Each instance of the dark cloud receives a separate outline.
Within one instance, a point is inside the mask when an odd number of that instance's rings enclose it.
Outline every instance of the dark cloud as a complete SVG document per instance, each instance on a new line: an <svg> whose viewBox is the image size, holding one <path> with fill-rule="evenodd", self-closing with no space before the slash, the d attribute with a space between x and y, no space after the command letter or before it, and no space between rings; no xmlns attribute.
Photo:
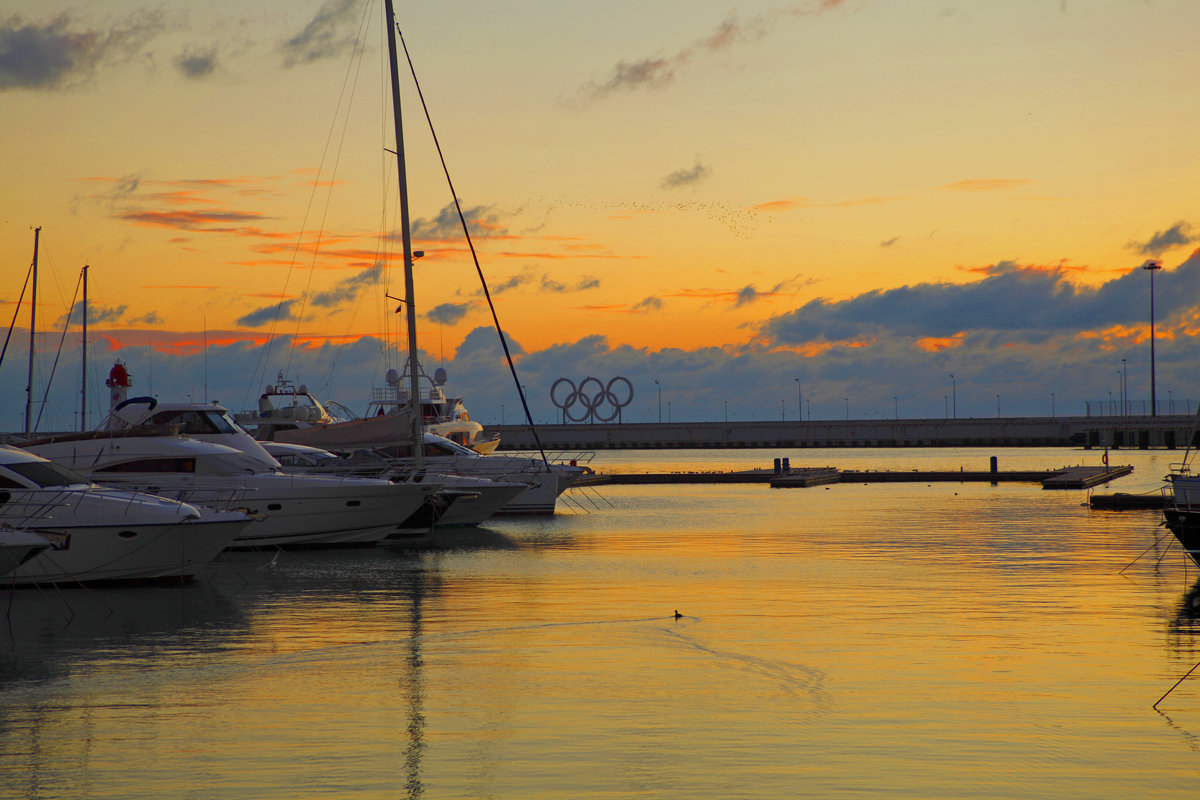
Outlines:
<svg viewBox="0 0 1200 800"><path fill-rule="evenodd" d="M90 300L87 304L87 321L89 325L113 322L120 320L128 309L127 305L112 307L99 306ZM84 301L79 301L74 304L69 313L61 316L56 323L56 327L63 327L67 325L79 325L83 323Z"/></svg>
<svg viewBox="0 0 1200 800"><path fill-rule="evenodd" d="M679 71L695 57L715 53L729 48L736 44L746 44L762 39L787 20L834 9L842 4L842 0L817 0L813 2L794 4L743 22L733 13L711 33L668 56L650 57L634 60L619 60L606 79L589 81L580 86L576 94L576 104L586 105L618 92L635 91L645 88L660 89L671 84Z"/></svg>
<svg viewBox="0 0 1200 800"><path fill-rule="evenodd" d="M640 301L633 306L633 311L656 311L663 309L663 301L660 297L650 296Z"/></svg>
<svg viewBox="0 0 1200 800"><path fill-rule="evenodd" d="M562 293L577 291L583 291L599 287L600 283L599 279L588 276L584 276L572 286L568 286L560 282L550 278L549 275L543 275L541 279L541 291L545 292Z"/></svg>
<svg viewBox="0 0 1200 800"><path fill-rule="evenodd" d="M382 265L378 263L337 283L333 288L314 294L311 301L314 306L325 308L330 308L338 306L357 297L361 289L365 286L379 286L382 269Z"/></svg>
<svg viewBox="0 0 1200 800"><path fill-rule="evenodd" d="M759 299L759 294L753 285L747 285L737 292L734 307L738 307L752 303Z"/></svg>
<svg viewBox="0 0 1200 800"><path fill-rule="evenodd" d="M901 237L897 236L880 242L880 246L886 248L890 247L896 243Z"/></svg>
<svg viewBox="0 0 1200 800"><path fill-rule="evenodd" d="M269 305L256 310L238 319L237 324L242 327L260 327L273 321L293 318L293 310L296 300L285 300L278 303Z"/></svg>
<svg viewBox="0 0 1200 800"><path fill-rule="evenodd" d="M966 284L925 284L869 292L844 301L813 300L798 309L769 320L762 329L772 340L789 345L862 339L878 336L943 337L965 332L1003 332L1007 334L1041 332L1075 332L1119 324L1140 324L1148 318L1149 280L1137 269L1094 289L1069 283L1066 274L1060 270L1023 268L1012 262L1000 262L984 280ZM1193 257L1175 270L1161 274L1156 300L1157 312L1163 316L1192 306L1200 296L1200 258Z"/></svg>
<svg viewBox="0 0 1200 800"><path fill-rule="evenodd" d="M1159 255L1164 251L1175 247L1189 245L1197 240L1191 233L1191 226L1183 221L1179 221L1166 230L1157 232L1147 241L1143 243L1133 242L1130 247L1141 254L1150 256Z"/></svg>
<svg viewBox="0 0 1200 800"><path fill-rule="evenodd" d="M692 185L708 177L711 173L711 169L697 160L693 167L676 171L666 176L661 183L661 187L669 189Z"/></svg>
<svg viewBox="0 0 1200 800"><path fill-rule="evenodd" d="M470 309L472 304L468 302L466 303L444 303L436 306L424 315L426 318L438 324L451 325L456 324L464 318Z"/></svg>
<svg viewBox="0 0 1200 800"><path fill-rule="evenodd" d="M436 217L429 219L419 219L412 221L410 225L411 235L414 240L442 240L462 238L462 225L455 205L451 203L441 209ZM463 211L472 238L507 235L507 230L501 222L497 212L492 206L476 206Z"/></svg>
<svg viewBox="0 0 1200 800"><path fill-rule="evenodd" d="M175 67L186 77L190 79L199 79L207 77L214 73L217 68L217 49L214 47L205 49L187 49L173 60Z"/></svg>
<svg viewBox="0 0 1200 800"><path fill-rule="evenodd" d="M305 64L340 55L351 50L355 46L356 36L355 26L357 19L356 0L328 0L298 34L282 43L279 48L283 55L284 66L291 67L300 64Z"/></svg>
<svg viewBox="0 0 1200 800"><path fill-rule="evenodd" d="M12 89L54 90L85 82L92 77L100 66L127 61L142 51L147 44L165 28L162 12L143 12L106 30L72 30L70 17L64 13L44 23L26 23L19 15L0 21L0 91Z"/></svg>

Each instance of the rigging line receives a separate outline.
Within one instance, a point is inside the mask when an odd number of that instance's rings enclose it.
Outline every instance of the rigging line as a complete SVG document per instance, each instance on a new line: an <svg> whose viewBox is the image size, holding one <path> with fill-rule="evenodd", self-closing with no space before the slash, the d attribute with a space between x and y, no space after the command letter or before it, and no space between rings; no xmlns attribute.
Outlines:
<svg viewBox="0 0 1200 800"><path fill-rule="evenodd" d="M329 186L316 241L313 247L312 258L308 272L308 279L301 297L300 310L296 318L296 332L293 337L284 373L290 373L300 333L300 329L310 296L315 265L320 252L336 180L336 176L345 144L346 134L350 119L350 108L353 104L354 93L362 67L363 57L365 53L365 35L363 31L366 23L368 9L364 9L363 21L360 25L360 30L357 41L361 43L357 59L351 61L355 66L349 92L346 111L329 180Z"/></svg>
<svg viewBox="0 0 1200 800"><path fill-rule="evenodd" d="M0 351L0 367L2 367L4 356L7 350L24 297L27 290L32 272L32 264L27 271L25 280L18 300L14 309L14 314L7 333L3 347Z"/></svg>
<svg viewBox="0 0 1200 800"><path fill-rule="evenodd" d="M551 470L549 463L533 422L524 391L517 375L514 363L482 270L443 153L408 50L402 33L397 29L422 107L447 180L459 219L486 299L494 321L494 326L499 338L523 408L528 426L547 471Z"/></svg>
<svg viewBox="0 0 1200 800"><path fill-rule="evenodd" d="M69 306L60 341L46 384L43 397L33 429L36 432L47 404L48 398L52 383L61 355L63 346L70 323L71 313L75 306L83 279L83 271L81 270L70 306Z"/></svg>
<svg viewBox="0 0 1200 800"><path fill-rule="evenodd" d="M317 177L314 181L286 275L284 285L280 292L278 302L267 333L267 341L260 353L258 362L247 386L243 399L243 406L247 405L251 393L259 376L266 376L266 365L269 361L271 349L276 335L291 274L295 268L298 255L315 196L320 185L320 178L324 171L325 163L336 128L337 119L342 107L342 100L346 95L346 87L354 66L355 53L352 53L343 82L337 106L334 112L318 169ZM362 31L368 17L369 2L360 22L358 39L356 41L356 51L360 57L365 48L365 43L360 49L357 43L363 41Z"/></svg>

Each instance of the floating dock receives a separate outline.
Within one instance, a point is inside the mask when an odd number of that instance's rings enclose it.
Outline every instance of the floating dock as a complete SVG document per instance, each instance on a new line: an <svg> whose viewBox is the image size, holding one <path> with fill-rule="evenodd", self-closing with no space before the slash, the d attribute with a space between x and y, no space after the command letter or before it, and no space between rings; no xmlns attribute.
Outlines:
<svg viewBox="0 0 1200 800"><path fill-rule="evenodd" d="M1139 494L1119 493L1109 494L1093 494L1089 499L1089 506L1094 509L1109 510L1162 510L1169 504L1169 498L1161 492Z"/></svg>
<svg viewBox="0 0 1200 800"><path fill-rule="evenodd" d="M957 482L1008 482L1041 483L1044 489L1087 489L1129 474L1134 470L1132 466L1074 466L1043 470L1011 471L986 470L982 471L871 471L839 470L835 468L794 468L785 472L763 469L725 472L697 472L598 474L598 482L617 485L750 483L767 484L776 488L800 488L838 483Z"/></svg>

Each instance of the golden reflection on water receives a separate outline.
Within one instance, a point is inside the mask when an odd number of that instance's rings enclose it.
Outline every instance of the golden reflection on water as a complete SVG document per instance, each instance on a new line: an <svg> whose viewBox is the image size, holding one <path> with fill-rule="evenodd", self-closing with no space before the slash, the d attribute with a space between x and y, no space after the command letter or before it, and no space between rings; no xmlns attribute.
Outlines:
<svg viewBox="0 0 1200 800"><path fill-rule="evenodd" d="M55 593L20 592L9 599L11 624L0 654L0 795L33 798L100 797L788 797L1192 797L1199 760L1200 680L1181 685L1159 716L1149 706L1198 659L1194 571L1163 541L1153 513L1095 513L1080 504L1086 495L1010 484L900 484L780 490L757 486L607 486L603 511L537 520L503 520L483 531L453 533L441 549L410 553L381 550L228 555L195 586ZM680 464L680 454L661 454L659 464ZM1088 454L1052 451L1064 463Z"/></svg>

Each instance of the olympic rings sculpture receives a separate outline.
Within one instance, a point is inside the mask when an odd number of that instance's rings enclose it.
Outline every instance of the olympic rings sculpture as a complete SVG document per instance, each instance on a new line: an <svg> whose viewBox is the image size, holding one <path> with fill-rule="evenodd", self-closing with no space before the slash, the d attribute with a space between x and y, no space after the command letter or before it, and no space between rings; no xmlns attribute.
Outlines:
<svg viewBox="0 0 1200 800"><path fill-rule="evenodd" d="M552 403L563 412L565 418L573 422L610 422L619 417L622 409L632 402L634 394L632 384L628 379L622 376L617 376L608 381L607 385L595 377L588 376L577 387L573 381L561 376L552 386L550 392ZM619 383L623 383L625 387L624 398L619 398L613 387ZM561 384L565 384L569 389L565 396L560 398L558 391ZM579 417L573 410L576 406L580 406ZM609 407L602 413L600 409L605 406ZM593 383L595 388L591 390Z"/></svg>

